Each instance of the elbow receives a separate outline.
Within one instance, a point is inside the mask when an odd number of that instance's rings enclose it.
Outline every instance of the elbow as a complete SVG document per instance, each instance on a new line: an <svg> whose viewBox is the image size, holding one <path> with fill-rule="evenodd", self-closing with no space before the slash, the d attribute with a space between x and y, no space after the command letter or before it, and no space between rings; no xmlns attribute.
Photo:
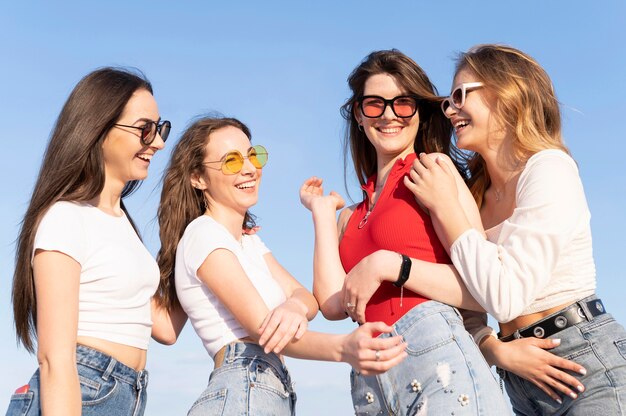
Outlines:
<svg viewBox="0 0 626 416"><path fill-rule="evenodd" d="M332 321L342 320L346 318L345 311L339 310L330 303L332 302L326 302L320 305L320 310L325 319Z"/></svg>

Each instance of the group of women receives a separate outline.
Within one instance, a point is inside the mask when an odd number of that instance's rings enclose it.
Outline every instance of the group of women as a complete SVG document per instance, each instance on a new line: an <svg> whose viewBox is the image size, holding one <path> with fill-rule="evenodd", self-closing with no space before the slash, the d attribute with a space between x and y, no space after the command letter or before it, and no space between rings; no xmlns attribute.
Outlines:
<svg viewBox="0 0 626 416"><path fill-rule="evenodd" d="M144 246L122 200L147 176L151 158L164 146L172 125L162 120L149 82L140 74L110 67L94 71L78 82L64 106L54 128L19 236L12 296L17 337L26 349L37 352L39 367L29 382L14 393L6 415L142 415L146 406L146 356L149 337L166 344L174 343L188 318L215 363L207 387L190 409L188 415L294 415L296 396L283 356L350 363L352 403L356 414L431 415L501 415L510 412L488 365L496 365L517 415L626 414L626 330L609 315L596 295L589 212L577 167L562 140L559 104L548 75L534 59L517 49L500 45L479 45L459 55L450 96L442 98L419 65L398 50L374 51L347 78L352 95L340 109L347 123L345 147L363 190L363 201L349 208L335 191L325 195L320 177L307 178L299 192L302 204L312 212L315 234L312 294L282 267L258 235L251 209L256 203L268 149L252 142L249 128L236 118L200 117L187 128L177 142L164 175L158 217L161 246L155 262ZM334 335L310 331L306 325L319 311L329 320L352 318L360 325L348 335ZM499 334L487 326L487 312L500 322Z"/></svg>

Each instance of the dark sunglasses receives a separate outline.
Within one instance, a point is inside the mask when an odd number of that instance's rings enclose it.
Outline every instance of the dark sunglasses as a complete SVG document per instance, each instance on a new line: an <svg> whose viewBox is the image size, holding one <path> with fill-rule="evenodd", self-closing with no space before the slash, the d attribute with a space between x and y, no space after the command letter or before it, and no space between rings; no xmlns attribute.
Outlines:
<svg viewBox="0 0 626 416"><path fill-rule="evenodd" d="M443 112L446 117L451 118L446 112L449 107L452 106L458 110L460 110L464 105L466 98L467 93L484 86L483 82L472 82L470 83L463 83L453 90L449 97L445 98L441 103L441 108Z"/></svg>
<svg viewBox="0 0 626 416"><path fill-rule="evenodd" d="M360 97L358 105L361 111L364 116L370 118L376 118L383 115L387 106L391 107L393 112L397 117L404 118L410 118L416 114L418 106L418 98L415 96L398 96L391 99L386 99L382 97L373 95L369 95Z"/></svg>
<svg viewBox="0 0 626 416"><path fill-rule="evenodd" d="M167 139L171 129L171 125L170 121L165 120L158 122L152 121L148 121L142 126L136 126L120 124L114 124L114 126L132 128L136 129L141 130L140 137L141 142L144 146L148 146L152 144L156 137L156 135L158 132L164 143Z"/></svg>
<svg viewBox="0 0 626 416"><path fill-rule="evenodd" d="M220 170L227 175L237 174L242 170L245 158L249 160L255 168L260 169L266 165L268 158L268 153L264 146L259 145L255 145L248 150L246 158L239 151L235 150L230 151L223 156L220 160L204 162L203 164L222 163L220 168L212 168L210 169Z"/></svg>

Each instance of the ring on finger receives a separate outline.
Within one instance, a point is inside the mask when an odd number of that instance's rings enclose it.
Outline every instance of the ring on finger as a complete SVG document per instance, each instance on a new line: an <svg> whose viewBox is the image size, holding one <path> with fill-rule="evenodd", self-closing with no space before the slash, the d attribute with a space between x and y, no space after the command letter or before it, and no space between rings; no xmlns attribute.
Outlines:
<svg viewBox="0 0 626 416"><path fill-rule="evenodd" d="M376 361L380 361L380 352L379 350L375 350L375 359Z"/></svg>
<svg viewBox="0 0 626 416"><path fill-rule="evenodd" d="M351 310L355 309L355 306L357 306L349 302L347 303L346 304L346 308L347 310Z"/></svg>

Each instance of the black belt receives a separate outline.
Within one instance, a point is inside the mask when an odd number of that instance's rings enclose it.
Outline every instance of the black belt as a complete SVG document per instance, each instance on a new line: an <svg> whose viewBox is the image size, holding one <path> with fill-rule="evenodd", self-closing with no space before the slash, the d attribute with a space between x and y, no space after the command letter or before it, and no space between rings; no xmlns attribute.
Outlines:
<svg viewBox="0 0 626 416"><path fill-rule="evenodd" d="M500 341L507 342L517 339L530 337L545 338L550 336L562 330L584 321L592 321L595 317L607 313L601 300L596 298L589 301L581 300L540 320L533 324L524 328L517 330L512 334L501 338L500 332L498 335Z"/></svg>

